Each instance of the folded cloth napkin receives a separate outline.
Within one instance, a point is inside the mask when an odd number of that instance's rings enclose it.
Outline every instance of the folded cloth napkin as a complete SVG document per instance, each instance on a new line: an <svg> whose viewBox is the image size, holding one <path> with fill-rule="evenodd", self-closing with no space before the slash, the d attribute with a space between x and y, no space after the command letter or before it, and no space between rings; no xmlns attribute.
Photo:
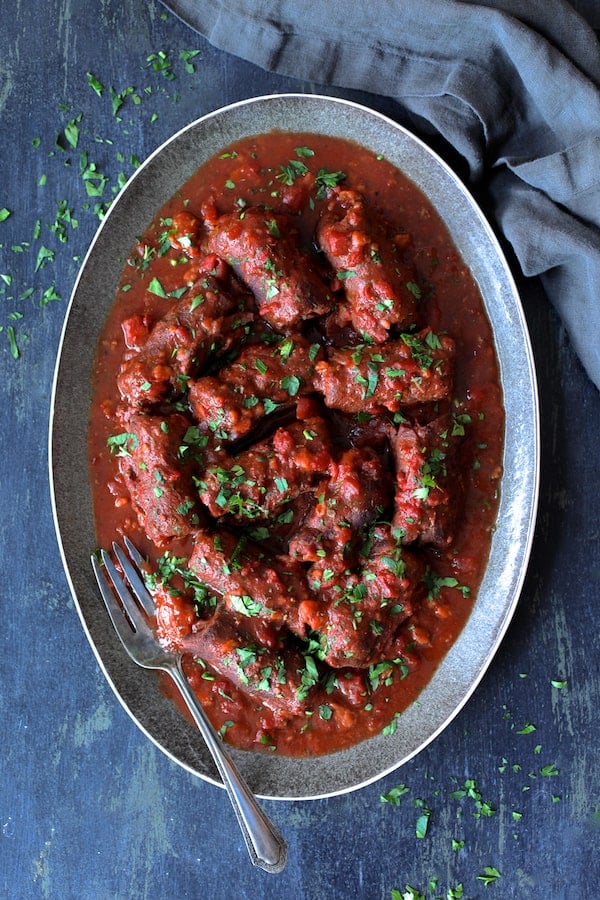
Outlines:
<svg viewBox="0 0 600 900"><path fill-rule="evenodd" d="M600 26L598 0L579 0L588 21L566 0L461 0L281 0L173 0L165 4L215 46L276 73L320 84L359 90L392 98L410 113L425 139L432 133L447 142L467 163L467 180L478 194L489 197L492 218L512 247L524 276L540 276L546 293L562 317L576 351L593 381L600 388L600 45L593 28Z"/></svg>

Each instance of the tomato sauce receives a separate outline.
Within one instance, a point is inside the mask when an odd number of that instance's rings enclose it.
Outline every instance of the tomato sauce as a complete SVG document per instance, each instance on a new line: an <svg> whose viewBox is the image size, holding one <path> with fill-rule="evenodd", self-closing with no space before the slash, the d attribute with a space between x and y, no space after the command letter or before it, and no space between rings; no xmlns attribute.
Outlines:
<svg viewBox="0 0 600 900"><path fill-rule="evenodd" d="M504 414L493 338L479 290L435 209L411 181L380 156L351 142L319 135L275 133L245 138L206 163L158 213L129 255L118 290L99 342L89 436L90 465L98 545L107 547L126 533L148 557L150 569L164 567L165 549L172 560L183 560L172 583L155 582L158 630L163 640L176 644L214 614L214 605L199 613L188 587L180 581L181 571L193 553L194 534L160 543L150 540L133 506L113 437L123 431L122 399L116 385L125 360L135 357L157 321L176 303L181 286L198 274L197 223L259 207L293 219L304 253L316 258L315 235L333 186L358 193L381 220L392 225L419 290L419 311L426 334L447 335L453 342L455 360L449 413L460 436L460 474L464 482L458 522L451 539L436 546L425 542L414 550L424 584L392 644L394 660L381 659L364 666L327 669L330 678L314 679L302 708L291 710L261 702L260 691L250 692L225 670L192 651L185 653L185 669L191 684L223 738L241 748L298 756L318 755L347 747L394 726L397 717L419 694L462 629L470 613L486 564L497 510L503 444ZM364 419L359 430L362 445L387 446L381 429L406 417L389 412ZM336 323L331 341L339 346L352 323ZM333 431L339 426L335 412L325 411ZM380 451L394 475L393 454ZM345 440L352 447L354 433L349 429ZM296 653L307 651L294 637ZM343 291L339 270L335 290ZM340 585L346 576L335 573ZM174 239L173 222L180 226ZM210 373L218 380L218 366Z"/></svg>

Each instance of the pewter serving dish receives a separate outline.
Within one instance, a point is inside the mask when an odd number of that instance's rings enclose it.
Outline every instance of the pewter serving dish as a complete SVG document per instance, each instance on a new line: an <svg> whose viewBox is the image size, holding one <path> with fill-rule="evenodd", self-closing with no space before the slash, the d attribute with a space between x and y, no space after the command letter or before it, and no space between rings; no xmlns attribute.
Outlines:
<svg viewBox="0 0 600 900"><path fill-rule="evenodd" d="M64 327L55 375L50 432L50 473L55 521L66 573L80 618L104 674L133 720L156 745L184 768L215 784L220 782L200 736L162 692L156 675L133 666L117 639L100 598L90 564L90 553L96 548L87 452L92 370L98 337L116 291L125 255L159 209L204 162L234 140L275 129L326 134L353 140L384 155L423 191L443 219L456 246L479 285L493 331L504 396L506 426L500 506L487 569L469 620L427 687L400 718L394 735L381 735L345 751L317 758L295 759L233 750L233 756L252 788L260 797L282 799L315 799L351 791L372 782L400 766L437 737L469 699L487 669L513 615L525 574L533 533L538 494L539 444L538 404L532 355L522 308L512 277L494 234L476 204L452 171L421 141L386 117L352 102L320 96L285 94L258 98L228 106L189 124L150 156L117 197L92 242L75 285Z"/></svg>

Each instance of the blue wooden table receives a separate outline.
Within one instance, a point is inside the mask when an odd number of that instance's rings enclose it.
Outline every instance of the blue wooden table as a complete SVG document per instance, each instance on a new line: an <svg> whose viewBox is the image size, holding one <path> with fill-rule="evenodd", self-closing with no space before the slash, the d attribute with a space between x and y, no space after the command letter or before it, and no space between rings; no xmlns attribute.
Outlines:
<svg viewBox="0 0 600 900"><path fill-rule="evenodd" d="M14 6L4 3L0 39L0 251L1 517L0 720L0 893L1 897L109 900L116 898L166 898L331 900L401 898L588 898L597 894L600 842L599 709L600 507L600 396L582 369L537 283L520 283L539 373L543 458L539 517L531 562L517 613L491 668L467 706L436 741L399 771L353 794L321 801L264 804L290 842L290 861L284 875L272 876L251 868L225 793L183 771L150 743L128 717L102 676L82 629L61 566L52 518L47 470L47 436L53 372L61 327L78 268L108 202L139 161L186 123L232 101L279 91L325 92L317 85L276 77L212 48L154 0L104 0L100 3L26 0ZM339 91L394 116L397 111L383 99ZM427 824L424 836L417 835L417 820Z"/></svg>

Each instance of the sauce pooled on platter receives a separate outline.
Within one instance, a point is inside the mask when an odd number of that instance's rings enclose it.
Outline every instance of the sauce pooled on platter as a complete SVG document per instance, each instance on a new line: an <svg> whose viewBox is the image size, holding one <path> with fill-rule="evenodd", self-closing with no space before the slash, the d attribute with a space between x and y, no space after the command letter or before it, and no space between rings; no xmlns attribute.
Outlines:
<svg viewBox="0 0 600 900"><path fill-rule="evenodd" d="M420 693L467 620L485 567L496 516L505 420L492 334L478 289L431 204L415 186L383 158L348 141L314 134L273 133L243 139L206 163L160 211L131 252L99 344L90 432L91 467L98 543L104 547L128 534L149 559L149 585L157 606L156 630L164 644L183 651L186 674L218 731L236 747L300 756L326 754L395 728L398 715Z"/></svg>

